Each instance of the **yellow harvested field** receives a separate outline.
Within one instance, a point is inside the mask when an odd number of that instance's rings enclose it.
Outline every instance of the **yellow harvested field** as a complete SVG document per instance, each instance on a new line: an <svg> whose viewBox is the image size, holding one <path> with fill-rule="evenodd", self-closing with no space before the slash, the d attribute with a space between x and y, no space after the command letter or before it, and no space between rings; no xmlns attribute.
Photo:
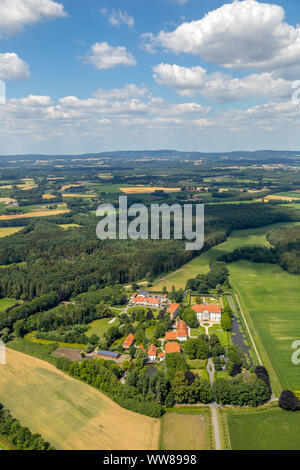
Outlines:
<svg viewBox="0 0 300 470"><path fill-rule="evenodd" d="M167 193L170 192L178 192L182 189L180 188L173 188L155 187L136 186L136 187L119 188L123 193L128 194L133 194L152 193L156 191L163 191Z"/></svg>
<svg viewBox="0 0 300 470"><path fill-rule="evenodd" d="M14 215L2 215L0 216L0 220L6 220L23 219L28 218L41 217L57 215L64 214L70 212L70 210L68 209L64 209L62 210L55 210L39 211L30 213Z"/></svg>
<svg viewBox="0 0 300 470"><path fill-rule="evenodd" d="M16 200L9 197L3 197L5 198L0 198L0 203L13 202L17 202Z"/></svg>
<svg viewBox="0 0 300 470"><path fill-rule="evenodd" d="M13 234L23 229L25 227L2 227L4 228L0 228L0 238L4 238L5 237Z"/></svg>
<svg viewBox="0 0 300 470"><path fill-rule="evenodd" d="M0 185L0 189L12 189L12 185L2 185L1 187Z"/></svg>
<svg viewBox="0 0 300 470"><path fill-rule="evenodd" d="M125 410L113 402L107 397L95 389L63 373L50 364L36 358L8 349L7 354L7 364L0 367L0 393L1 401L21 423L35 433L39 433L57 449L62 450L154 450L158 448L160 429L160 420L154 419Z"/></svg>
<svg viewBox="0 0 300 470"><path fill-rule="evenodd" d="M26 191L39 187L35 184L31 184L33 185L29 184L21 184L19 185L16 186L21 190Z"/></svg>
<svg viewBox="0 0 300 470"><path fill-rule="evenodd" d="M46 200L52 199L57 197L56 196L49 194L43 194L42 198Z"/></svg>
<svg viewBox="0 0 300 470"><path fill-rule="evenodd" d="M75 187L73 188L79 187L82 185L80 184L68 184L70 185L66 185L62 186L61 190L59 191L65 191L67 189L71 188Z"/></svg>
<svg viewBox="0 0 300 470"><path fill-rule="evenodd" d="M290 202L297 201L298 199L299 198L283 196L273 195L269 195L264 198L266 201L271 200L282 200Z"/></svg>

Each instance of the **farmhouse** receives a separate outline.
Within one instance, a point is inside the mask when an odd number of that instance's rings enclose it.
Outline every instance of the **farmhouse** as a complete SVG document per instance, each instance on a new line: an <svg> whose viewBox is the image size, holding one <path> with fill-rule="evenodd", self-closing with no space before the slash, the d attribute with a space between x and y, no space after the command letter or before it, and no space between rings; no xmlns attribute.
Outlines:
<svg viewBox="0 0 300 470"><path fill-rule="evenodd" d="M123 343L122 347L124 348L122 349L129 349L130 347L133 343L135 338L133 334L131 332L127 337Z"/></svg>
<svg viewBox="0 0 300 470"><path fill-rule="evenodd" d="M164 352L160 352L158 355L159 360L160 362L164 360L165 358L165 353Z"/></svg>
<svg viewBox="0 0 300 470"><path fill-rule="evenodd" d="M185 322L181 320L178 320L176 324L177 328L176 332L177 334L177 338L180 342L185 341L187 341L188 337L188 330L187 326Z"/></svg>
<svg viewBox="0 0 300 470"><path fill-rule="evenodd" d="M176 331L168 332L166 332L165 336L165 340L170 341L179 340L177 341L183 342L181 341L186 341L188 337L188 330L187 326L185 322L181 320L178 320L176 324Z"/></svg>
<svg viewBox="0 0 300 470"><path fill-rule="evenodd" d="M157 347L156 349L155 345L151 344L148 349L148 360L150 361L154 361L156 360L157 352Z"/></svg>
<svg viewBox="0 0 300 470"><path fill-rule="evenodd" d="M166 354L175 353L179 353L181 352L179 343L174 342L167 342L165 346L165 352Z"/></svg>
<svg viewBox="0 0 300 470"><path fill-rule="evenodd" d="M212 304L196 304L191 307L195 312L197 316L198 322L205 321L217 322L220 323L221 321L222 311L220 307L218 305Z"/></svg>
<svg viewBox="0 0 300 470"><path fill-rule="evenodd" d="M167 312L170 316L171 320L172 320L178 315L179 311L179 309L180 305L176 303L172 303L169 308L168 307L166 314Z"/></svg>

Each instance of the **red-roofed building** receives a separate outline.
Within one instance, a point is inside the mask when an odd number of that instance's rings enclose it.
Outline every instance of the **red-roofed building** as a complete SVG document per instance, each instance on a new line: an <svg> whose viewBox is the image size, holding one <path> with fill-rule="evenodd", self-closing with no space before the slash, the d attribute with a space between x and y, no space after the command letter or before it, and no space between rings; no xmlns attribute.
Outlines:
<svg viewBox="0 0 300 470"><path fill-rule="evenodd" d="M180 305L177 303L172 303L168 309L167 312L170 316L171 320L173 320L178 314L179 313L179 309Z"/></svg>
<svg viewBox="0 0 300 470"><path fill-rule="evenodd" d="M179 353L181 352L179 343L174 342L167 342L165 346L165 350L166 354L175 353Z"/></svg>
<svg viewBox="0 0 300 470"><path fill-rule="evenodd" d="M175 331L171 331L173 332L166 332L165 336L165 340L177 340L177 332Z"/></svg>
<svg viewBox="0 0 300 470"><path fill-rule="evenodd" d="M204 321L221 322L222 310L218 305L212 304L196 304L191 307L195 312L197 316L197 318L199 322Z"/></svg>
<svg viewBox="0 0 300 470"><path fill-rule="evenodd" d="M176 334L177 332L177 339L180 341L186 341L188 338L188 330L187 326L185 322L181 320L178 320L176 325L177 327Z"/></svg>
<svg viewBox="0 0 300 470"><path fill-rule="evenodd" d="M139 345L138 347L144 351L142 352L145 352L145 348L144 348L143 344Z"/></svg>
<svg viewBox="0 0 300 470"><path fill-rule="evenodd" d="M133 344L134 340L135 339L133 334L131 332L127 337L123 343L122 347L124 348L122 349L129 349L132 344Z"/></svg>
<svg viewBox="0 0 300 470"><path fill-rule="evenodd" d="M160 352L158 355L159 360L162 361L165 359L165 353L164 352Z"/></svg>
<svg viewBox="0 0 300 470"><path fill-rule="evenodd" d="M132 298L131 298L130 302L135 305L140 305L152 307L160 307L161 305L161 300L153 297L144 297L146 296L137 295L136 297Z"/></svg>
<svg viewBox="0 0 300 470"><path fill-rule="evenodd" d="M157 351L157 347L156 349L155 345L151 344L148 349L148 360L151 361L155 361L156 359Z"/></svg>

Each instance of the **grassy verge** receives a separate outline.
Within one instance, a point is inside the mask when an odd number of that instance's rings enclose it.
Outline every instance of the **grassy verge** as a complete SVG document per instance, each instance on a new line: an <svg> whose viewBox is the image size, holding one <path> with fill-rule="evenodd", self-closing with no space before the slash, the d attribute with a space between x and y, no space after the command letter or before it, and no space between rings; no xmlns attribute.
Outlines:
<svg viewBox="0 0 300 470"><path fill-rule="evenodd" d="M58 358L51 355L55 349L53 345L45 344L34 343L25 339L18 338L8 342L6 346L11 349L31 356L36 357L43 360L56 366Z"/></svg>

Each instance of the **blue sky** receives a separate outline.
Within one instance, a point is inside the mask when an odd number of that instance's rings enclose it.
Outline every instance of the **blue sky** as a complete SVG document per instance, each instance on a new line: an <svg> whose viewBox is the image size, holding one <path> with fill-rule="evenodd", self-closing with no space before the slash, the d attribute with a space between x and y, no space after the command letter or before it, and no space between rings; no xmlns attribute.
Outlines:
<svg viewBox="0 0 300 470"><path fill-rule="evenodd" d="M300 6L298 0L257 1L253 0L230 1L210 0L62 0L0 0L0 80L5 82L7 90L7 105L0 105L0 154L29 153L75 153L125 149L151 149L168 148L205 151L252 150L263 148L300 149L299 132L300 110L296 93L300 83L300 27Z"/></svg>

